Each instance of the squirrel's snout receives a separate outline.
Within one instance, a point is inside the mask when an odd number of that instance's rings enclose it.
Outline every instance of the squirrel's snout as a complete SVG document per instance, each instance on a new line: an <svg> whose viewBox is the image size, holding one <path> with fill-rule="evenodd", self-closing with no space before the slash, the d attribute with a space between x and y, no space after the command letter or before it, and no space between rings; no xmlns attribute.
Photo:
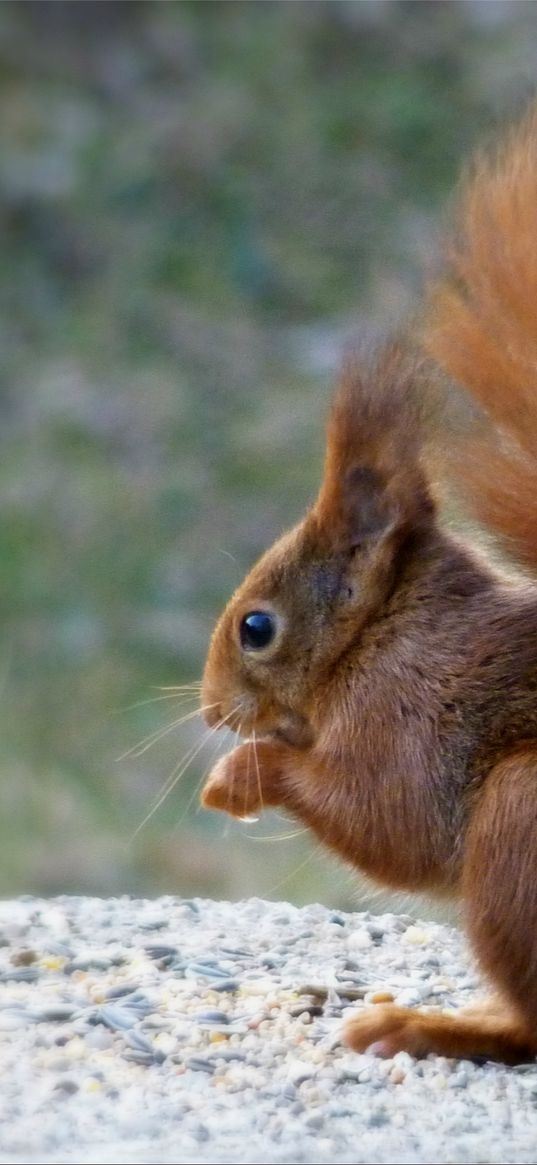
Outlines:
<svg viewBox="0 0 537 1165"><path fill-rule="evenodd" d="M253 729L257 729L258 706L255 698L244 694L235 696L227 692L225 698L218 700L211 700L210 697L202 703L202 714L209 728L216 729L225 727L237 732L243 737L249 735Z"/></svg>
<svg viewBox="0 0 537 1165"><path fill-rule="evenodd" d="M219 701L205 705L202 709L202 713L206 723L210 728L215 727L222 721L223 717L222 707Z"/></svg>
<svg viewBox="0 0 537 1165"><path fill-rule="evenodd" d="M245 708L243 702L234 702L227 700L221 701L207 702L203 707L203 716L209 728L215 728L226 727L238 732L244 726L246 718L251 711L249 707Z"/></svg>

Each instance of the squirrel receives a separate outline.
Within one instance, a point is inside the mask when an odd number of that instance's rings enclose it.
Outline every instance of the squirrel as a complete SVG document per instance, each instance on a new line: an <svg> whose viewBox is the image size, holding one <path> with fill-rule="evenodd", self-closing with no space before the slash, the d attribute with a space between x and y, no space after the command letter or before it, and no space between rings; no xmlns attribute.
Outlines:
<svg viewBox="0 0 537 1165"><path fill-rule="evenodd" d="M395 340L366 361L346 367L329 416L324 474L317 498L301 522L264 554L229 601L213 633L201 690L207 723L235 728L244 741L215 765L202 792L202 805L243 817L269 806L283 807L345 861L387 887L459 899L470 944L495 993L492 1001L454 1015L382 1003L353 1015L343 1035L350 1048L391 1057L396 1051L521 1062L537 1056L537 579L528 578L528 568L537 574L537 110L492 151L479 155L463 188L457 233L448 251L445 274L430 294L419 333L410 346ZM474 548L471 537L450 532L443 522L427 457L427 383L436 377L465 391L472 405L464 435L454 435L448 468L470 507L527 572L515 578Z"/></svg>

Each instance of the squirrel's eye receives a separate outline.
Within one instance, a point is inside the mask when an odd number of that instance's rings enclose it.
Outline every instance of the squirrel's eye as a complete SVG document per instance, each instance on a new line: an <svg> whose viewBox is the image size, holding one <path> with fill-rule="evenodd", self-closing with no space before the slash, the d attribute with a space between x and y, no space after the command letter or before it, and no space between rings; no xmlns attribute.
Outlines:
<svg viewBox="0 0 537 1165"><path fill-rule="evenodd" d="M274 636L276 628L274 619L270 614L260 611L253 611L244 616L240 625L240 639L242 648L246 650L262 650L270 644Z"/></svg>

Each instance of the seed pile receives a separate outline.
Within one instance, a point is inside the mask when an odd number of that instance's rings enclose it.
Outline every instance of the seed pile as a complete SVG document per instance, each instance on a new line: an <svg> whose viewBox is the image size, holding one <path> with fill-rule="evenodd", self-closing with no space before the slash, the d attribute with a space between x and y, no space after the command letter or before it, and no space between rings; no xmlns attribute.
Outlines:
<svg viewBox="0 0 537 1165"><path fill-rule="evenodd" d="M302 908L256 900L232 904L167 897L156 900L61 898L48 901L29 898L0 903L0 1057L2 1068L0 1162L196 1162L202 1163L381 1162L537 1162L537 1064L514 1069L431 1057L419 1063L403 1052L388 1061L350 1052L338 1042L343 1019L353 1008L393 999L403 1005L455 1006L473 1001L480 987L456 930L395 915L343 914L317 906Z"/></svg>

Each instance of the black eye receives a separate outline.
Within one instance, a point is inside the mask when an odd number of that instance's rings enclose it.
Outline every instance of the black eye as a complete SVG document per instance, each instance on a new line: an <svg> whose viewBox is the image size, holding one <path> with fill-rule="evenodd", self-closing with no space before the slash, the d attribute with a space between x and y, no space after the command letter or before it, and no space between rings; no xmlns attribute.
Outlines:
<svg viewBox="0 0 537 1165"><path fill-rule="evenodd" d="M268 646L274 637L276 628L274 618L265 612L259 611L253 611L243 617L240 627L240 638L242 649L251 650L261 650Z"/></svg>

